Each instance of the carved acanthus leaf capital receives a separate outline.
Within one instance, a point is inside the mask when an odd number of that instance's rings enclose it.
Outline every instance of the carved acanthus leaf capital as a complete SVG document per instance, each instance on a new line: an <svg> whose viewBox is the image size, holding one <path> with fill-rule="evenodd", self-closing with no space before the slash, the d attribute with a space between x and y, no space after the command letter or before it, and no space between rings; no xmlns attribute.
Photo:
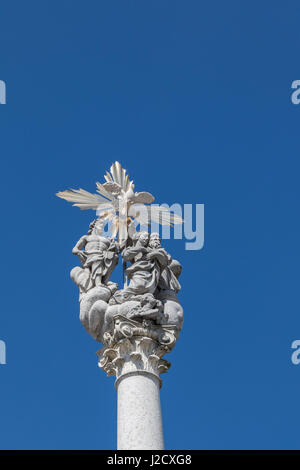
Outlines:
<svg viewBox="0 0 300 470"><path fill-rule="evenodd" d="M178 329L172 325L156 325L149 320L144 320L140 322L128 319L118 314L114 320L114 331L112 335L108 334L105 339L107 344L97 352L99 358L98 365L106 372L108 376L116 376L117 381L122 375L133 373L147 373L155 375L158 379L161 373L167 372L170 366L170 362L162 358L165 354L171 351L175 344L178 337Z"/></svg>

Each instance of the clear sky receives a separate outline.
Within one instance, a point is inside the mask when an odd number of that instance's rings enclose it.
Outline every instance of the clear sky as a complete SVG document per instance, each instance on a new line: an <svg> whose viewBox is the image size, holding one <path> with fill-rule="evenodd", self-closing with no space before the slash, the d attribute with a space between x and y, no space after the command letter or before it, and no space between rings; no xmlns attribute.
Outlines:
<svg viewBox="0 0 300 470"><path fill-rule="evenodd" d="M291 341L300 338L299 261L300 233L299 210L299 149L300 107L291 103L291 82L300 78L300 6L298 1L240 1L156 0L150 1L0 0L0 77L7 85L7 105L0 105L1 194L1 298L0 337L7 345L7 365L0 365L0 449L114 449L116 444L116 394L112 380L97 367L97 343L86 333L79 321L78 293L68 274L77 261L70 251L95 215L93 211L82 212L54 196L57 191L73 187L94 191L96 183L115 160L119 160L134 178L137 191L152 191L158 203L205 203L205 247L199 251L186 251L184 240L165 241L165 248L183 263L181 300L186 313L183 333L169 359L173 368L165 375L161 395L167 449L299 449L300 394L300 367L291 363Z"/></svg>

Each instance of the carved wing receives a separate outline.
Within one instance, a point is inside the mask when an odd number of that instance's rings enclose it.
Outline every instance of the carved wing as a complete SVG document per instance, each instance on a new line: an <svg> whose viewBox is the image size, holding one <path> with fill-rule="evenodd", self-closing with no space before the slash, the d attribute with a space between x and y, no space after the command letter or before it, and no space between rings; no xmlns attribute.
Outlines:
<svg viewBox="0 0 300 470"><path fill-rule="evenodd" d="M98 193L106 198L107 198L112 201L115 199L108 191L106 191L102 184L98 182L96 182L97 190Z"/></svg>
<svg viewBox="0 0 300 470"><path fill-rule="evenodd" d="M150 204L155 200L154 196L148 192L136 192L134 195L134 201L135 203Z"/></svg>
<svg viewBox="0 0 300 470"><path fill-rule="evenodd" d="M61 192L56 193L57 196L68 201L74 203L73 205L78 207L83 210L92 209L96 210L100 208L103 209L110 209L114 207L111 202L105 198L98 194L93 194L86 191L80 188L79 190L73 190L75 189L68 190Z"/></svg>

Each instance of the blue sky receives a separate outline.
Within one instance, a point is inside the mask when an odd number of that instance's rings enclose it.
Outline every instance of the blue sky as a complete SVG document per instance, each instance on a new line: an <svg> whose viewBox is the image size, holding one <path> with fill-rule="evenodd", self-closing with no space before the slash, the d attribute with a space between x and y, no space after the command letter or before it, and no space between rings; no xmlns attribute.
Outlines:
<svg viewBox="0 0 300 470"><path fill-rule="evenodd" d="M185 310L185 323L182 335L170 357L172 368L164 377L161 394L166 445L167 449L299 449L299 419L300 366L291 364L291 342L300 338L299 263L299 148L300 106L291 104L291 82L300 78L299 37L300 7L298 1L165 1L27 0L0 0L1 14L0 43L0 79L7 83L7 104L0 106L2 252L0 337L7 345L7 365L0 365L0 449L114 449L116 444L116 393L112 382L97 366L97 343L86 333L79 321L78 291L69 278L69 271L77 262L70 249L84 232L95 213L82 212L54 196L57 191L72 187L94 191L96 183L115 160L119 160L134 178L137 191L152 191L158 202L205 203L205 247L199 251L186 251L184 240L165 241L165 248L183 263L181 300Z"/></svg>

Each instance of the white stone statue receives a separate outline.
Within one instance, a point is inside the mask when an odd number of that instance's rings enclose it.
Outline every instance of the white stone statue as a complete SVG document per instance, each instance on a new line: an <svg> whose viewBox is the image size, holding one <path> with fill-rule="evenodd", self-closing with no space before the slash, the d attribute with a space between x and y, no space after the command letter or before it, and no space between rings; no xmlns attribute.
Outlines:
<svg viewBox="0 0 300 470"><path fill-rule="evenodd" d="M177 279L181 271L181 267L161 246L160 235L156 233L150 234L144 231L136 232L133 238L133 245L123 249L122 256L124 261L132 263L126 270L129 285L121 290L117 290L117 284L108 280L118 261L119 246L113 239L102 237L103 222L95 220L90 225L89 235L82 236L73 249L73 253L80 257L82 266L73 268L71 272L71 278L78 286L80 290L80 319L87 330L95 339L104 343L113 335L114 319L117 315L121 315L128 319L143 320L151 320L153 324L162 325L172 325L180 332L183 321L183 310L178 300L177 295L180 285Z"/></svg>
<svg viewBox="0 0 300 470"><path fill-rule="evenodd" d="M81 293L89 291L93 287L107 286L113 270L118 262L119 246L113 239L102 236L105 223L102 219L95 219L90 225L90 229L87 235L81 237L72 250L73 254L78 256L82 265L82 269L78 268L74 268L71 272L71 279L79 286Z"/></svg>
<svg viewBox="0 0 300 470"><path fill-rule="evenodd" d="M71 269L71 278L80 289L80 321L88 332L104 346L98 351L99 360L98 364L109 375L115 375L118 392L118 449L163 449L163 440L159 402L160 374L167 371L171 364L162 357L171 351L177 341L183 322L183 309L179 302L177 295L181 287L178 280L182 269L180 263L172 258L161 245L159 234L142 231L131 233L129 229L133 227L135 222L144 226L152 220L165 224L182 223L182 219L164 208L146 206L155 200L150 193L135 193L133 183L117 161L111 168L111 172L106 174L104 184L97 183L97 194L92 194L81 189L61 192L57 196L72 202L82 209L96 209L98 216L90 225L89 233L81 237L74 247L73 252L80 260L80 265ZM127 281L119 290L116 283L110 280L119 258L121 253ZM113 228L111 237L102 236L106 222L111 222Z"/></svg>
<svg viewBox="0 0 300 470"><path fill-rule="evenodd" d="M153 294L157 288L161 273L168 263L168 257L166 252L162 248L155 249L149 245L150 234L144 230L140 232L136 232L133 237L133 245L126 248L122 251L122 257L124 262L132 262L131 266L126 269L126 274L129 281L129 286L115 294L114 297L117 303L121 303L137 295L148 293Z"/></svg>

